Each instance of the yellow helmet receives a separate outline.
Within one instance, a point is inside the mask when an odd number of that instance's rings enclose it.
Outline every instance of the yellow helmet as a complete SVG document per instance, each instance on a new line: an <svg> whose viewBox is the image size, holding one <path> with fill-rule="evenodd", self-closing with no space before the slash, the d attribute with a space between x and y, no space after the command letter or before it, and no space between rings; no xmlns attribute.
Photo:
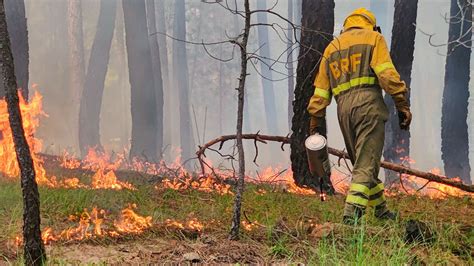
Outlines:
<svg viewBox="0 0 474 266"><path fill-rule="evenodd" d="M376 28L376 18L374 14L370 11L364 8L359 8L355 10L344 20L344 30L346 30L355 27L359 28L374 29L375 26Z"/></svg>

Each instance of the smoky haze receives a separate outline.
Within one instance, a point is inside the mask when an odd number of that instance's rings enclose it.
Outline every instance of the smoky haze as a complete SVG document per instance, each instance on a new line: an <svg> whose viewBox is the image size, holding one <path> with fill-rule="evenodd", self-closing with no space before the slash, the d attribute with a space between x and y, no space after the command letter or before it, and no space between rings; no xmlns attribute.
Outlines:
<svg viewBox="0 0 474 266"><path fill-rule="evenodd" d="M26 0L30 50L30 86L37 83L37 90L43 95L44 109L48 116L41 119L38 137L43 140L43 153L59 154L66 150L79 156L78 137L78 101L71 90L71 66L68 54L70 44L68 36L68 1L58 0ZM441 108L447 47L432 47L426 37L420 30L434 35L433 42L446 44L448 37L448 24L443 16L449 14L450 0L419 0L416 38L411 87L411 101L414 118L411 128L411 157L415 162L414 167L425 170L438 168L443 171L441 156ZM235 133L237 100L236 91L239 67L238 56L231 45L216 45L208 47L208 52L219 58L235 58L228 62L220 62L209 57L201 45L186 44L189 90L189 107L194 141L196 146L221 135ZM120 152L130 148L131 128L130 89L121 0L117 7L116 21L104 91L100 120L101 143L107 151ZM249 133L289 135L288 120L288 85L286 64L276 64L272 73L276 124L271 124L265 111L261 72L261 65L255 63L255 68L251 65L247 85L244 131ZM210 5L197 0L187 0L185 9L186 23L186 40L196 42L214 42L224 40L240 31L243 19L233 16L217 4ZM164 83L164 147L166 160L173 160L180 151L179 108L181 100L174 85L183 73L173 73L173 51L176 41L166 37L168 65L162 67L167 67L169 82ZM383 8L371 6L370 1L336 0L335 19L335 36L340 32L345 17L354 9L360 7L373 8L386 39L390 40L393 21L394 0L378 1L387 4ZM252 141L245 146L250 172L268 166L290 168L288 147L282 152L279 144L260 145L258 161L260 168L251 163L255 152ZM100 4L100 0L82 0L83 37L86 72L96 29ZM265 43L258 38L258 30L252 30L249 44L250 50L258 50L261 45L269 46L270 57L276 58L286 50L286 46L275 32L269 30L269 42ZM336 117L336 105L333 101L328 111L329 146L342 149L344 145ZM162 0L166 33L174 37L175 0ZM468 117L471 166L474 161L474 103L471 96ZM288 1L280 0L274 10L286 18L288 14ZM268 23L277 23L287 28L284 22L273 16L268 16ZM220 156L207 152L216 166L223 161ZM232 146L230 142L223 147L225 152L232 152ZM265 1L268 8L276 1ZM257 8L256 1L252 1L251 9ZM471 80L470 87L471 95L474 93ZM295 0L295 18L298 11ZM471 74L473 68L471 56ZM293 60L298 56L295 52Z"/></svg>

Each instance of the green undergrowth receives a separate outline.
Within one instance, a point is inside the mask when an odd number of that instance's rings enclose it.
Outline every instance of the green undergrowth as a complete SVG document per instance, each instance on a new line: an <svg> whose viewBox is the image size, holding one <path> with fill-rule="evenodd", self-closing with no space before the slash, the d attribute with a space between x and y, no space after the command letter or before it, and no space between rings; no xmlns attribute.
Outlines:
<svg viewBox="0 0 474 266"><path fill-rule="evenodd" d="M261 257L256 262L304 263L322 265L411 265L439 264L473 265L474 223L474 200L470 198L450 198L442 200L435 200L424 197L408 196L388 197L390 207L399 211L403 218L400 222L383 223L367 215L359 227L348 227L340 224L344 200L344 196L330 196L327 201L321 202L317 196L306 196L292 194L266 186L248 185L244 196L242 219L255 225L251 231L241 229L241 243L255 248ZM190 237L165 234L156 229L141 235L126 240L127 245L160 239L190 245L203 242L204 236L214 238L217 243L224 242L230 225L233 203L233 195L222 195L191 190L183 191L176 191L168 189L156 189L154 185L137 184L137 190L120 190L60 189L40 187L42 226L60 230L68 226L68 216L96 207L105 210L112 215L116 215L130 204L136 204L138 214L152 217L155 225L169 219L184 221L194 218L204 223L204 231L200 237ZM12 250L11 243L21 232L22 203L21 190L18 183L4 181L0 183L0 265L2 260L15 264L21 263L20 256L14 256L19 250ZM428 224L434 233L434 242L425 244L408 243L404 240L405 222L410 219L420 220ZM66 264L71 261L58 255L54 255L49 258L51 264ZM91 245L117 245L114 241L100 240ZM233 263L255 262L243 255ZM176 252L169 256L169 261L178 261L181 257ZM68 243L54 243L48 250L68 245ZM327 225L329 229L320 232L314 228L321 225ZM256 193L262 189L267 193Z"/></svg>

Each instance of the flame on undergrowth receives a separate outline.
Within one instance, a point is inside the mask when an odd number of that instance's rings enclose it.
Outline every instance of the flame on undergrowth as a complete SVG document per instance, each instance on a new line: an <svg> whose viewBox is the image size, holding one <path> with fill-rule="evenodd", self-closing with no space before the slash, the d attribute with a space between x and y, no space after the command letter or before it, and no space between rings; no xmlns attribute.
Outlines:
<svg viewBox="0 0 474 266"><path fill-rule="evenodd" d="M426 196L433 199L444 199L448 197L473 197L474 199L474 194L466 192L460 189L450 186L438 183L432 182L428 182L427 180L413 176L407 175L403 175L402 180L403 184L399 183L394 185L388 194L396 194L405 193L415 195L421 195ZM441 169L432 169L430 172L437 175L441 175ZM451 178L455 181L462 182L460 178Z"/></svg>
<svg viewBox="0 0 474 266"><path fill-rule="evenodd" d="M136 209L136 205L131 205L130 207L125 209L121 211L121 217L113 224L119 233L126 233L128 234L133 233L138 234L136 233L141 233L152 226L152 219L150 216L146 217L141 216L135 213L134 209Z"/></svg>
<svg viewBox="0 0 474 266"><path fill-rule="evenodd" d="M43 162L37 155L40 151L42 147L42 142L34 136L39 125L39 118L46 115L42 110L42 97L36 90L28 103L19 92L20 108L25 135L30 148L36 173L36 179L38 183L45 185L54 185L47 177L43 166ZM6 101L3 98L0 102L0 172L9 177L15 177L19 176L20 172L16 156L12 132L10 127L8 110Z"/></svg>
<svg viewBox="0 0 474 266"><path fill-rule="evenodd" d="M67 169L78 169L81 165L81 161L76 158L71 154L66 151L64 151L60 159L61 159L60 166Z"/></svg>
<svg viewBox="0 0 474 266"><path fill-rule="evenodd" d="M182 230L191 230L195 231L200 232L204 229L204 225L199 221L195 218L191 218L191 219L185 222L181 222L174 220L169 219L165 220L165 227L168 228Z"/></svg>
<svg viewBox="0 0 474 266"><path fill-rule="evenodd" d="M121 211L119 217L111 222L108 218L105 210L94 207L90 212L86 208L82 213L77 216L72 215L68 218L72 222L76 222L76 225L63 230L59 232L54 231L50 226L43 229L41 236L45 245L60 241L78 241L101 237L118 237L128 235L134 235L142 233L153 225L151 216L141 216L134 211L138 207L134 204L132 204ZM17 236L15 240L17 246L21 246L23 241L21 237Z"/></svg>

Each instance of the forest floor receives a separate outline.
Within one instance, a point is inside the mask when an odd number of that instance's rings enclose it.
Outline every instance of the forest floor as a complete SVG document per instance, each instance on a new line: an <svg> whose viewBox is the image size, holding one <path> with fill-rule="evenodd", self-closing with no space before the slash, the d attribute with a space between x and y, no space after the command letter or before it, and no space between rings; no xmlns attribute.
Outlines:
<svg viewBox="0 0 474 266"><path fill-rule="evenodd" d="M40 187L42 224L43 228L50 227L54 233L69 228L79 228L88 235L83 240L65 239L64 233L46 245L49 264L123 264L182 262L191 261L205 263L272 263L293 264L297 263L329 265L344 264L371 265L422 265L426 264L474 265L474 199L469 197L458 198L432 199L425 197L401 195L388 197L389 205L400 212L403 219L398 222L383 223L367 215L361 226L351 227L340 224L344 201L343 195L328 197L327 201L321 202L319 197L293 194L265 185L248 184L244 197L242 218L245 225L241 227L241 238L238 242L227 240L233 205L233 195L191 190L178 191L164 188L140 176L120 177L135 185L136 190L95 190L83 188L72 189ZM15 242L16 237L20 236L22 223L22 199L19 181L0 181L0 264L21 264L21 250ZM148 217L146 229L130 225L128 229L140 231L136 233L105 233L118 221L123 209L131 205L136 203L135 214ZM414 219L425 222L433 230L433 240L424 244L405 242L405 222ZM92 235L94 216L101 216L102 236ZM77 231L69 230L69 234L77 237ZM93 207L104 210L94 214ZM138 218L127 222L144 221ZM79 223L88 219L90 223Z"/></svg>

